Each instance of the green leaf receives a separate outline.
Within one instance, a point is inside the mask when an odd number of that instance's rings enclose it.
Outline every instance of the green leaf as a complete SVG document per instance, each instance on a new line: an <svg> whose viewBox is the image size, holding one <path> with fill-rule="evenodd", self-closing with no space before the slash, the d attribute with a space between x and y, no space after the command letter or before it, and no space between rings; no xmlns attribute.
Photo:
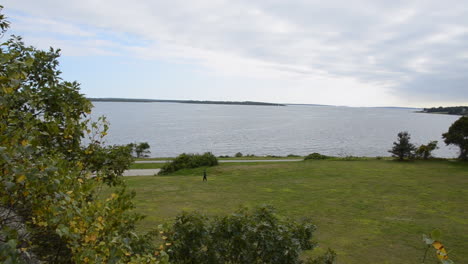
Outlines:
<svg viewBox="0 0 468 264"><path fill-rule="evenodd" d="M433 240L440 241L441 235L441 231L438 229L434 229L431 233L431 237Z"/></svg>

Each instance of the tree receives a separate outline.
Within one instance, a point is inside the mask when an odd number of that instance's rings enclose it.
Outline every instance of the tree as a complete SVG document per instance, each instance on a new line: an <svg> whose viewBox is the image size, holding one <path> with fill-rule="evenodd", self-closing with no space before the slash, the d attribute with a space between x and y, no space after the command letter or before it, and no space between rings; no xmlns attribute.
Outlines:
<svg viewBox="0 0 468 264"><path fill-rule="evenodd" d="M92 105L79 91L79 83L62 81L58 68L59 50L52 49L45 51L26 46L20 37L13 36L0 46L0 263L156 263L155 248L151 235L138 236L135 231L136 224L142 217L132 212L134 194L127 191L120 174L131 164L130 148L123 146L102 146L102 139L107 133L108 126L104 117L94 123L88 118ZM0 27L2 32L8 28L8 23L0 14ZM99 192L104 186L108 192L107 196Z"/></svg>
<svg viewBox="0 0 468 264"><path fill-rule="evenodd" d="M432 152L434 150L438 148L437 146L438 142L439 141L432 141L425 145L421 145L417 148L415 153L418 158L422 158L426 160L430 158L431 158Z"/></svg>
<svg viewBox="0 0 468 264"><path fill-rule="evenodd" d="M459 159L466 161L468 160L468 115L460 118L451 125L448 132L444 133L442 136L444 139L444 141L447 145L452 144L458 146L460 150Z"/></svg>
<svg viewBox="0 0 468 264"><path fill-rule="evenodd" d="M137 158L148 157L148 154L151 152L149 151L150 145L146 142L142 142L140 143L135 145L135 150L136 156Z"/></svg>
<svg viewBox="0 0 468 264"><path fill-rule="evenodd" d="M410 142L410 135L409 133L405 131L406 132L399 132L398 135L398 139L397 141L393 143L393 147L389 152L393 154L392 157L397 157L400 161L404 160L406 158L412 158L414 155L414 151L416 150L415 146L411 143Z"/></svg>

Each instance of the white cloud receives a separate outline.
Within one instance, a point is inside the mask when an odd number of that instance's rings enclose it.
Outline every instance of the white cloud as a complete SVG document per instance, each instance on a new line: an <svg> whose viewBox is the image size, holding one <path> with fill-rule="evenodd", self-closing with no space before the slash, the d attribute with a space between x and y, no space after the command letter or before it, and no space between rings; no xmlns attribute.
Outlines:
<svg viewBox="0 0 468 264"><path fill-rule="evenodd" d="M22 13L13 19L19 21L17 29L29 33L35 32L34 41L62 47L65 55L118 55L133 56L148 60L153 59L197 64L203 69L220 75L257 78L292 86L301 91L307 87L313 87L305 91L312 98L318 98L329 103L363 105L408 103L405 95L416 103L417 94L434 92L427 85L408 87L408 83L419 80L430 73L460 79L466 67L466 55L468 51L464 44L468 41L468 7L457 1L378 1L362 0L350 2L346 1L235 1L219 0L181 1L113 1L107 0L61 1L7 0L5 4L7 14L9 8ZM452 91L468 102L468 94L460 94L460 88ZM450 94L450 87L446 87L446 93ZM341 103L343 97L349 103ZM303 95L295 100L304 100Z"/></svg>

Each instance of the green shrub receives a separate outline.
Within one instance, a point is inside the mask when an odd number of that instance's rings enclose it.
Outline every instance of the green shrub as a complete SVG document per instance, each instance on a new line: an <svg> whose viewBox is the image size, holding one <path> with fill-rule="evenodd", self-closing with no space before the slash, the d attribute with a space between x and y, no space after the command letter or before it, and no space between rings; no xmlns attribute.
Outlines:
<svg viewBox="0 0 468 264"><path fill-rule="evenodd" d="M184 153L178 156L170 162L165 164L161 169L158 175L164 175L169 174L181 169L192 168L207 166L213 166L218 165L218 161L216 157L211 152L207 152L201 155L199 154L188 154Z"/></svg>
<svg viewBox="0 0 468 264"><path fill-rule="evenodd" d="M288 154L287 157L300 157L300 155L292 154Z"/></svg>
<svg viewBox="0 0 468 264"><path fill-rule="evenodd" d="M240 152L239 152L235 154L235 157L243 157L243 154Z"/></svg>
<svg viewBox="0 0 468 264"><path fill-rule="evenodd" d="M432 141L425 145L421 145L416 149L415 153L416 157L422 159L426 160L430 158L432 158L432 151L433 151L439 147L437 147L438 141Z"/></svg>
<svg viewBox="0 0 468 264"><path fill-rule="evenodd" d="M170 245L168 252L171 262L178 263L281 263L285 264L292 263L301 263L299 257L302 250L308 250L314 248L315 244L311 242L312 234L316 227L308 221L296 222L285 219L280 219L274 212L273 208L266 206L250 211L242 209L228 216L213 218L209 218L196 213L184 213L177 217L174 224L165 231L166 244Z"/></svg>
<svg viewBox="0 0 468 264"><path fill-rule="evenodd" d="M324 155L317 153L312 153L308 155L303 159L306 160L322 160L330 158L329 156Z"/></svg>

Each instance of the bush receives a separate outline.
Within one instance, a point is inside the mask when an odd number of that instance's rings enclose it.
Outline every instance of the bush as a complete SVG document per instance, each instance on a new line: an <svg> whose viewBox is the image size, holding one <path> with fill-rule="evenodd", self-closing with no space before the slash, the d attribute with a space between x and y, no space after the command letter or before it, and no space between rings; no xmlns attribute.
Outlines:
<svg viewBox="0 0 468 264"><path fill-rule="evenodd" d="M299 258L301 251L314 248L315 244L311 242L312 234L316 227L308 221L297 222L280 219L274 212L273 208L266 206L250 211L242 209L228 216L215 218L209 218L196 213L184 213L176 218L175 223L165 231L166 242L171 245L168 253L172 262L177 263L297 263L302 263Z"/></svg>
<svg viewBox="0 0 468 264"><path fill-rule="evenodd" d="M243 154L241 152L237 152L235 155L235 157L243 157Z"/></svg>
<svg viewBox="0 0 468 264"><path fill-rule="evenodd" d="M306 160L322 160L330 158L329 156L324 155L317 153L312 153L308 155L303 159Z"/></svg>
<svg viewBox="0 0 468 264"><path fill-rule="evenodd" d="M292 154L288 154L287 157L300 157L300 155Z"/></svg>
<svg viewBox="0 0 468 264"><path fill-rule="evenodd" d="M213 166L218 165L218 161L216 157L211 152L207 152L201 155L199 154L188 154L184 153L178 156L170 162L165 164L161 169L158 175L164 175L172 173L181 169L192 168L207 166Z"/></svg>
<svg viewBox="0 0 468 264"><path fill-rule="evenodd" d="M417 158L421 158L425 160L432 158L432 151L438 148L437 146L438 142L439 141L432 141L426 145L421 145L416 149L415 154Z"/></svg>

